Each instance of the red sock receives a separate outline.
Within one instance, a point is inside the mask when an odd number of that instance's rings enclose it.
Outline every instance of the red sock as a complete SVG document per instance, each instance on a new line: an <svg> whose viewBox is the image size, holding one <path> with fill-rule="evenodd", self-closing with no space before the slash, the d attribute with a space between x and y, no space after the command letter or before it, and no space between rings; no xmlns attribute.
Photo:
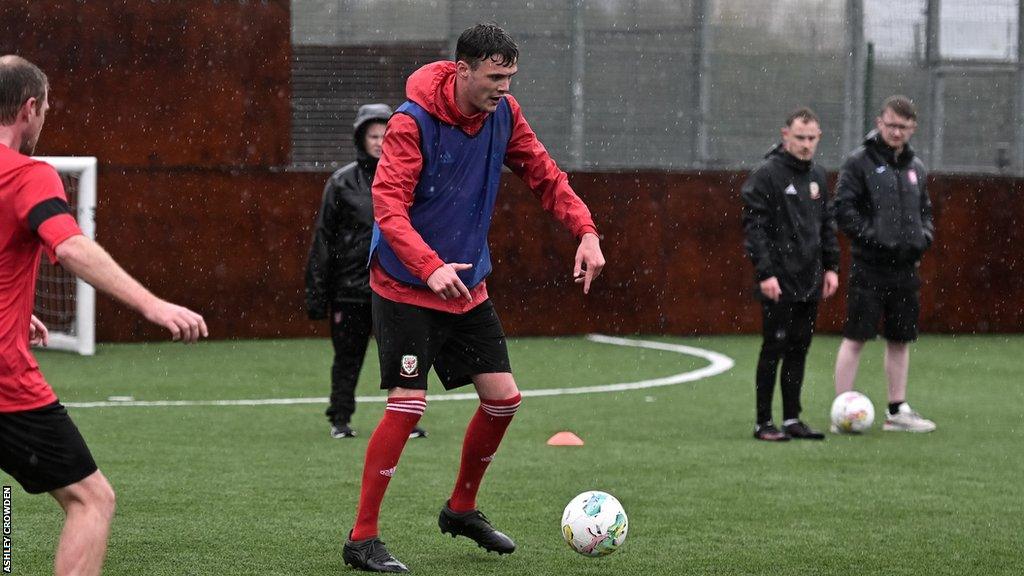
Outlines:
<svg viewBox="0 0 1024 576"><path fill-rule="evenodd" d="M362 478L360 498L355 523L350 538L354 540L364 540L378 535L378 520L381 504L389 482L395 471L400 457L410 433L419 420L426 408L426 398L413 398L403 397L388 400L385 413L368 442Z"/></svg>
<svg viewBox="0 0 1024 576"><path fill-rule="evenodd" d="M521 395L517 394L513 397L502 400L490 400L482 401L467 428L463 446L460 470L449 504L453 512L465 512L476 508L476 496L484 474L520 404Z"/></svg>

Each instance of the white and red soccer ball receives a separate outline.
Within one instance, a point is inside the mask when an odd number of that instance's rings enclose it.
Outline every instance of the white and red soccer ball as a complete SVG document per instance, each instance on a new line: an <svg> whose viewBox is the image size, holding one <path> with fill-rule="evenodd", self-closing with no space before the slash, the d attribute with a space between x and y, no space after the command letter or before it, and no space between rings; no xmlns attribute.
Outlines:
<svg viewBox="0 0 1024 576"><path fill-rule="evenodd" d="M836 396L831 408L831 421L837 430L844 433L861 433L870 428L873 423L875 415L872 403L865 395L855 391L849 391Z"/></svg>

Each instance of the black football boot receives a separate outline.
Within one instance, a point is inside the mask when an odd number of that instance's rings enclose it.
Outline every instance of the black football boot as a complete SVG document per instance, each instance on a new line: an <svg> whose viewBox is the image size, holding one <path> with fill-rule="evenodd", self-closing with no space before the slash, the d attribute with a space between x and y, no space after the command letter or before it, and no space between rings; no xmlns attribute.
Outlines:
<svg viewBox="0 0 1024 576"><path fill-rule="evenodd" d="M384 543L378 537L355 541L348 539L345 543L343 550L343 559L345 563L355 568L372 572L403 573L409 572L408 568L389 553Z"/></svg>
<svg viewBox="0 0 1024 576"><path fill-rule="evenodd" d="M503 533L496 531L487 518L478 509L462 513L455 513L450 508L447 501L440 512L438 523L442 533L449 534L454 538L461 535L471 539L486 550L496 552L500 555L514 553L516 546L514 541Z"/></svg>

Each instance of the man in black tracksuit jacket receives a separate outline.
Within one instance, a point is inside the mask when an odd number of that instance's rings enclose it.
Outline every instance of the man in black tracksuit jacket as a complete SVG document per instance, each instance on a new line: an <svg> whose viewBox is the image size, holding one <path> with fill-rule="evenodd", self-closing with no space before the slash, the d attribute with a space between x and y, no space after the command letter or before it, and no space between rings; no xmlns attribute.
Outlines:
<svg viewBox="0 0 1024 576"><path fill-rule="evenodd" d="M374 221L371 188L378 161L381 155L385 126L393 111L385 103L360 106L354 125L354 138L358 159L332 174L325 187L322 203L316 223L306 271L306 302L308 315L311 320L329 319L334 355L331 373L331 393L326 415L331 423L331 437L346 438L356 435L349 424L355 409L355 391L371 332L372 325L368 259ZM422 429L415 429L413 435L419 437L427 435Z"/></svg>
<svg viewBox="0 0 1024 576"><path fill-rule="evenodd" d="M746 250L754 265L756 278L755 292L763 306L763 339L756 375L756 424L754 436L760 440L783 441L793 438L823 439L824 435L811 429L799 419L801 391L806 357L812 338L819 300L835 293L838 283L839 251L834 222L827 207L825 171L812 162L821 133L817 116L810 109L802 108L790 115L782 132L784 141L766 154L766 160L752 172L741 191ZM778 363L782 362L783 431L772 422L772 402Z"/></svg>
<svg viewBox="0 0 1024 576"><path fill-rule="evenodd" d="M852 255L847 316L836 364L836 395L853 390L863 344L877 336L879 320L883 320L886 343L885 369L888 379L889 408L883 429L893 431L930 432L936 425L912 410L906 402L906 389L909 364L909 343L917 339L919 308L919 260L933 242L934 230L931 203L927 193L925 167L908 143L916 126L916 111L911 101L904 96L893 96L886 100L876 121L876 130L869 133L863 144L848 157L841 169L833 209L840 229L851 239Z"/></svg>

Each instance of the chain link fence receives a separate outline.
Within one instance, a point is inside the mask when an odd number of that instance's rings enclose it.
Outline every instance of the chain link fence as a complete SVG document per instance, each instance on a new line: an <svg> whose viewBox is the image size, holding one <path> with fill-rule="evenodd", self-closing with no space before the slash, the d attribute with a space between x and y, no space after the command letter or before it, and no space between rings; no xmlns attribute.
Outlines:
<svg viewBox="0 0 1024 576"><path fill-rule="evenodd" d="M1024 69L1020 27L1022 0L806 0L533 0L412 2L407 0L292 0L293 79L293 168L323 171L352 160L351 125L358 104L380 100L396 106L404 99L404 78L424 62L451 57L459 32L477 22L496 21L519 42L521 58L512 89L532 126L562 168L599 171L737 169L752 167L777 140L784 117L797 106L810 106L820 115L824 134L817 160L834 170L872 127L881 100L896 92L913 98L919 109L919 127L912 143L934 172L1024 174Z"/></svg>

